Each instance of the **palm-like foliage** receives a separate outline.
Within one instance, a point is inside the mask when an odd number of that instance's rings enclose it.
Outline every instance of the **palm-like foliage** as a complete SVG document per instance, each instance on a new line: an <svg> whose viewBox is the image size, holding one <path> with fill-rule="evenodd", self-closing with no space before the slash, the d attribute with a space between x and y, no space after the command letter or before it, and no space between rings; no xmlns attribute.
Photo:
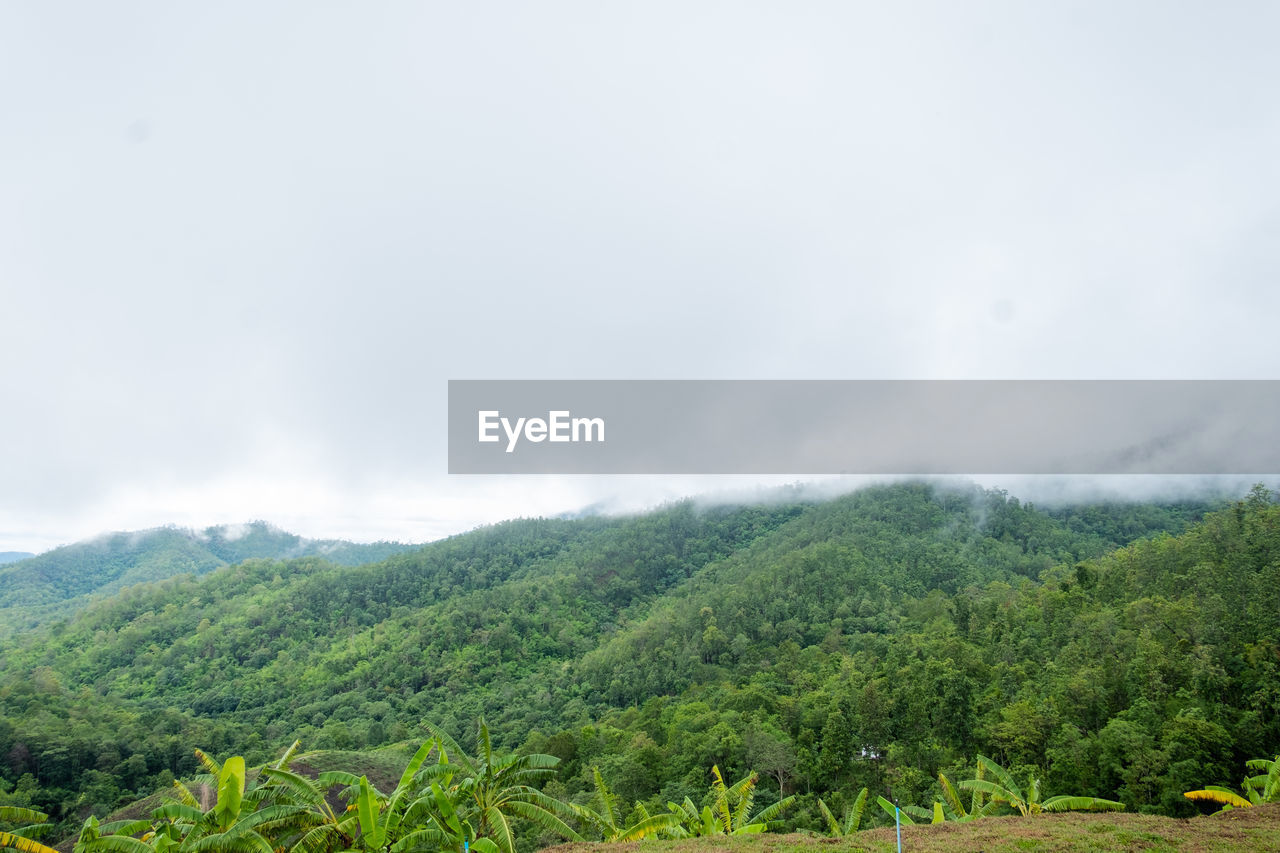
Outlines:
<svg viewBox="0 0 1280 853"><path fill-rule="evenodd" d="M291 848L291 853L326 853L339 849L353 849L374 852L457 849L475 841L474 832L452 832L448 818L455 813L448 799L438 800L437 795L442 794L435 780L451 778L452 770L436 739L423 743L404 768L396 786L390 794L383 794L367 778L340 771L323 772L315 783L287 772L265 771L270 779L296 793L317 814L318 820ZM346 814L334 814L322 793L336 786L343 786L341 796L351 804ZM436 764L426 763L433 751L437 752Z"/></svg>
<svg viewBox="0 0 1280 853"><path fill-rule="evenodd" d="M943 819L938 808L939 804L935 803L935 812L931 813L919 807L909 806L900 807L882 796L877 796L877 803L890 818L904 825L916 825L916 816L923 820L928 820L936 815L937 819L932 820L933 823L942 823Z"/></svg>
<svg viewBox="0 0 1280 853"><path fill-rule="evenodd" d="M1272 759L1251 759L1246 762L1247 768L1263 771L1259 774L1245 779L1245 788L1249 795L1252 802L1256 805L1267 803L1280 802L1280 755Z"/></svg>
<svg viewBox="0 0 1280 853"><path fill-rule="evenodd" d="M427 817L427 823L407 834L391 848L394 853L412 853L432 851L456 851L460 853L468 849L480 851L480 853L502 853L492 838L477 837L475 829L470 822L462 819L454 802L437 781L430 782L430 798L435 807Z"/></svg>
<svg viewBox="0 0 1280 853"><path fill-rule="evenodd" d="M837 820L825 802L820 798L818 802L819 810L828 824L830 837L843 837L859 831L864 813L869 790L864 786L854 802L846 811L842 820Z"/></svg>
<svg viewBox="0 0 1280 853"><path fill-rule="evenodd" d="M74 846L76 853L88 850L98 851L102 853L150 853L155 849L151 843L155 838L151 822L146 820L101 824L91 815L83 824ZM141 833L145 841L132 837Z"/></svg>
<svg viewBox="0 0 1280 853"><path fill-rule="evenodd" d="M1245 797L1224 786L1208 785L1204 789L1185 792L1183 796L1191 800L1217 802L1223 806L1222 811L1234 808L1246 808L1251 807L1255 804Z"/></svg>
<svg viewBox="0 0 1280 853"><path fill-rule="evenodd" d="M286 768L298 746L296 741L274 765L249 772L242 757L234 756L221 763L198 749L194 752L208 774L196 779L199 798L186 784L174 782L174 799L152 811L152 820L99 825L92 817L85 824L76 845L76 853L269 853L288 847L323 819L319 809L313 808L315 799L324 797L300 784L283 784L282 779L302 780ZM255 779L267 779L269 784L253 785Z"/></svg>
<svg viewBox="0 0 1280 853"><path fill-rule="evenodd" d="M628 826L619 826L618 797L609 790L598 768L593 766L593 778L595 790L590 806L573 805L573 809L580 819L597 831L605 842L621 842L636 841L677 825L680 819L672 812L650 816L641 804L637 806L641 819Z"/></svg>
<svg viewBox="0 0 1280 853"><path fill-rule="evenodd" d="M259 830L259 826L284 816L277 810L258 811L268 792L263 788L249 790L247 770L242 756L232 756L220 765L210 757L197 750L197 755L216 780L216 797L211 806L203 810L193 794L178 783L179 799L161 806L152 813L158 822L152 843L158 853L272 853L274 847ZM86 843L85 850L102 849L106 853L104 845Z"/></svg>
<svg viewBox="0 0 1280 853"><path fill-rule="evenodd" d="M584 840L564 821L577 815L571 806L541 792L533 786L553 776L559 760L554 756L538 753L500 757L494 752L487 724L480 720L477 733L477 756L470 758L448 734L429 724L428 728L435 735L440 746L441 762L452 769L453 786L446 791L455 802L460 820L474 821L477 836L492 838L501 853L514 853L515 844L511 824L512 817L521 818L570 840ZM447 765L449 753L457 759L454 765Z"/></svg>
<svg viewBox="0 0 1280 853"><path fill-rule="evenodd" d="M693 835L739 835L761 833L780 825L778 815L795 800L794 794L756 813L752 813L758 773L753 772L732 786L727 786L717 765L712 768L712 792L715 796L713 804L698 811L690 799L686 798L683 804L668 803L669 810L680 822L669 830L672 834L682 837Z"/></svg>
<svg viewBox="0 0 1280 853"><path fill-rule="evenodd" d="M8 831L0 830L0 848L11 848L27 853L56 853L58 852L30 837L48 820L48 816L42 812L26 808L11 806L0 806L0 822L22 825Z"/></svg>
<svg viewBox="0 0 1280 853"><path fill-rule="evenodd" d="M972 795L969 809L965 807L957 789L942 772L938 772L938 779L943 798L950 819L960 822L966 822L983 816L996 804L992 803L983 806L981 793L975 789ZM976 778L980 780L984 779L984 767L979 763Z"/></svg>
<svg viewBox="0 0 1280 853"><path fill-rule="evenodd" d="M1025 790L1018 785L1008 771L985 756L977 756L978 767L993 778L977 778L960 782L959 787L989 796L992 802L1008 805L1024 816L1048 812L1092 810L1122 810L1125 804L1115 801L1092 797L1060 795L1042 801L1039 786L1039 780L1032 776Z"/></svg>
<svg viewBox="0 0 1280 853"><path fill-rule="evenodd" d="M402 853L421 850L463 849L468 845L484 853L498 853L496 846L475 837L474 830L456 821L456 811L435 780L448 780L453 772L436 739L424 742L407 764L391 794L383 794L367 778L342 771L324 772L314 782L279 766L262 770L269 786L276 790L276 801L305 809L310 816L289 844L281 845L293 853L330 853L340 850L380 851ZM346 812L335 814L324 795L327 790L341 786L341 798L351 803ZM433 751L438 751L436 764L426 762Z"/></svg>
<svg viewBox="0 0 1280 853"><path fill-rule="evenodd" d="M261 768L260 774L272 808L273 819L259 826L273 830L277 849L287 849L296 853L326 853L349 849L355 845L358 827L354 816L334 812L325 795L326 791L338 784L347 783L347 774L322 774L314 781L289 769L288 765L300 744L296 741L273 766Z"/></svg>
<svg viewBox="0 0 1280 853"><path fill-rule="evenodd" d="M901 806L899 818L905 824L912 825L921 821L937 824L950 820L957 822L967 822L990 814L1000 807L1004 801L993 800L983 805L981 793L975 789L969 809L965 807L957 789L940 771L938 777L942 800L935 800L931 810L912 805ZM891 817L895 817L895 806L883 797L879 797L877 801L883 810ZM983 779L984 769L983 765L979 763L977 777L978 782Z"/></svg>
<svg viewBox="0 0 1280 853"><path fill-rule="evenodd" d="M76 845L76 853L336 853L341 850L368 853L422 853L471 848L480 853L515 853L510 820L522 817L572 840L582 840L559 816L574 817L575 810L531 786L553 773L557 759L548 755L498 756L493 751L487 728L481 721L478 734L479 756L472 760L443 732L422 745L406 766L395 789L388 795L377 790L367 777L339 771L323 772L315 781L288 769L299 744L295 742L275 764L249 771L242 757L234 756L221 763L198 749L195 754L207 772L189 785L175 781L171 800L153 811L151 820L99 825L94 817L85 822ZM57 853L15 832L2 837L23 853ZM336 813L325 794L337 786L350 807ZM8 810L1 819L44 819L39 813ZM653 823L658 827L668 822L665 816ZM451 763L449 749L459 761Z"/></svg>
<svg viewBox="0 0 1280 853"><path fill-rule="evenodd" d="M233 757L221 764L198 749L195 754L208 773L197 780L200 797L180 781L173 784L174 799L153 811L151 820L120 821L101 825L92 816L85 821L75 845L75 853L187 853L193 851L216 853L270 853L274 848L268 837L284 848L284 840L299 834L316 819L292 792L287 797L268 787L250 787L254 775L282 772L299 745L296 741L272 768L263 768L256 774L247 771L242 757Z"/></svg>
<svg viewBox="0 0 1280 853"><path fill-rule="evenodd" d="M288 769L299 745L296 741L274 765L248 770L242 757L234 756L221 763L198 749L194 752L207 773L188 784L174 782L171 799L153 811L150 820L101 824L91 816L82 827L74 853L287 853L430 853L471 848L478 853L515 853L511 820L522 818L571 840L583 840L562 818L602 816L591 809L580 812L532 787L552 774L559 759L543 754L500 756L494 752L487 727L480 721L477 758L470 758L447 734L433 729L435 737L423 744L407 764L393 792L383 795L366 777L332 770L313 780ZM639 838L675 821L671 815L648 817L629 827L617 827L613 796L599 780L608 837ZM28 853L58 853L26 836L27 827L0 834L0 845ZM38 824L47 818L39 812L5 807L0 812L0 821ZM349 808L336 812L326 794L336 787Z"/></svg>
<svg viewBox="0 0 1280 853"><path fill-rule="evenodd" d="M1225 787L1210 785L1200 790L1185 792L1184 796L1192 800L1216 802L1223 806L1223 810L1250 807L1267 803L1280 802L1280 755L1273 759L1252 759L1246 762L1246 768L1263 771L1256 775L1245 778L1241 787L1242 794Z"/></svg>

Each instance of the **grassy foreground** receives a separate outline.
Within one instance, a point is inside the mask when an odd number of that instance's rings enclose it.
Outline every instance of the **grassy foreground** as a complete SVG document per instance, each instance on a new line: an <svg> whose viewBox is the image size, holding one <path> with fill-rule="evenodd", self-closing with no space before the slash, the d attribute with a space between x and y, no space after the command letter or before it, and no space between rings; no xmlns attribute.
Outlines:
<svg viewBox="0 0 1280 853"><path fill-rule="evenodd" d="M1185 820L1139 814L1053 814L1031 818L1011 817L987 818L976 822L902 827L903 851L1003 853L1007 851L1270 851L1280 850L1280 803ZM880 828L842 839L817 838L800 835L771 835L623 844L565 844L549 849L555 853L634 853L645 850L655 853L712 853L719 850L742 853L890 853L896 850L894 828Z"/></svg>

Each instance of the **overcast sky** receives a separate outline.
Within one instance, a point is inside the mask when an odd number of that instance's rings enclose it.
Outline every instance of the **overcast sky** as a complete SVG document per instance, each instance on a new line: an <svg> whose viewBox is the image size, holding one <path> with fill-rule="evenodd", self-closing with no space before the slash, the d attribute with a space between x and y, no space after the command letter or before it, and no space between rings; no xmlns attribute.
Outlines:
<svg viewBox="0 0 1280 853"><path fill-rule="evenodd" d="M30 3L0 5L0 549L38 550L106 530L266 519L306 535L420 541L505 517L560 512L595 502L629 506L748 481L585 478L465 478L446 475L446 380L459 378L1276 378L1280 253L1279 4L1142 2L726 3Z"/></svg>

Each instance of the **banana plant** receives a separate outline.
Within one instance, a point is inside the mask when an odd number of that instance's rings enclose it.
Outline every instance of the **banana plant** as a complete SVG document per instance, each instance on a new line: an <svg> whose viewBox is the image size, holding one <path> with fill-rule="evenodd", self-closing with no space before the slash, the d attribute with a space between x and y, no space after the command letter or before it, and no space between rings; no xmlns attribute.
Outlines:
<svg viewBox="0 0 1280 853"><path fill-rule="evenodd" d="M477 837L493 839L501 853L515 853L514 834L511 827L511 818L520 818L571 841L584 839L564 821L576 817L574 809L568 804L547 795L532 785L553 776L559 760L554 756L539 753L499 756L493 749L489 731L484 721L480 719L477 729L477 755L473 758L468 756L447 733L428 723L427 727L437 739L443 761L452 753L457 763L449 766L455 782L446 792L456 799L459 817L475 823Z"/></svg>
<svg viewBox="0 0 1280 853"><path fill-rule="evenodd" d="M899 817L904 824L913 825L920 822L938 824L946 821L967 822L991 813L1000 806L1001 802L993 801L983 805L980 796L976 791L969 808L965 807L957 789L943 773L939 772L938 778L943 800L935 800L931 810L912 805L902 806ZM884 798L880 796L877 801L883 810L891 817L895 817L895 806ZM978 778L982 779L984 767L979 763Z"/></svg>
<svg viewBox="0 0 1280 853"><path fill-rule="evenodd" d="M470 821L462 819L453 800L438 781L431 781L430 786L430 797L435 807L426 816L426 824L406 835L390 849L395 853L436 853L440 851L453 851L459 853L472 849L480 853L501 853L497 843L491 838L477 836L475 828Z"/></svg>
<svg viewBox="0 0 1280 853"><path fill-rule="evenodd" d="M266 824L283 816L279 810L265 811L257 810L268 793L262 786L249 792L245 762L242 756L232 756L221 764L197 749L196 755L216 779L215 798L212 805L202 810L200 801L181 783L174 782L179 798L158 808L151 813L156 823L152 842L157 853L275 853L272 844L259 831L259 824L266 831ZM88 850L106 849L100 844L87 845Z"/></svg>
<svg viewBox="0 0 1280 853"><path fill-rule="evenodd" d="M930 812L915 806L898 806L882 796L877 796L877 803L890 818L904 825L915 825L917 822L916 817L935 823L941 823L945 819L942 813L940 804L935 802L934 811Z"/></svg>
<svg viewBox="0 0 1280 853"><path fill-rule="evenodd" d="M307 820L298 824L290 845L283 845L291 853L334 853L347 850L374 851L396 851L456 849L460 851L476 838L462 833L455 838L439 831L446 824L435 811L437 801L428 785L435 787L434 779L447 780L452 776L448 759L436 739L423 743L406 765L396 786L389 795L381 793L366 776L359 776L343 771L326 771L314 781L279 766L263 769L267 787L276 792L272 799L279 807L288 806L306 812ZM341 786L340 798L351 803L346 811L337 814L326 799L325 791ZM434 765L427 762L433 750L439 750L437 761ZM485 843L470 843L478 850L485 851ZM452 808L446 797L445 806Z"/></svg>
<svg viewBox="0 0 1280 853"><path fill-rule="evenodd" d="M175 799L153 810L151 820L118 821L101 825L94 817L87 818L74 845L75 853L272 853L273 847L266 837L284 837L305 822L304 810L294 804L271 804L266 808L258 808L268 799L269 791L262 787L248 788L249 776L243 757L234 756L221 763L197 748L194 753L208 773L197 778L199 797L185 784L175 780L173 791ZM299 745L296 741L276 764L276 769L285 766Z"/></svg>
<svg viewBox="0 0 1280 853"><path fill-rule="evenodd" d="M96 817L90 816L83 824L73 848L76 853L87 851L98 851L98 853L154 853L156 836L151 821L144 819L132 821L119 821L100 824ZM141 834L141 839L134 837Z"/></svg>
<svg viewBox="0 0 1280 853"><path fill-rule="evenodd" d="M448 761L437 740L431 739L422 744L406 765L395 787L389 795L380 793L364 775L357 777L345 772L321 773L316 788L326 790L336 785L344 785L343 797L353 802L347 815L340 819L331 812L324 813L325 824L311 831L308 841L296 853L316 853L323 849L322 840L352 839L348 846L371 853L403 848L402 841L430 821L430 812L435 803L430 791L424 790L424 783L441 774L440 767L448 768ZM440 749L436 767L427 765L427 760L433 751ZM273 779L281 774L271 774Z"/></svg>
<svg viewBox="0 0 1280 853"><path fill-rule="evenodd" d="M1246 766L1251 769L1264 771L1257 775L1245 779L1245 787L1249 794L1252 804L1258 805L1280 801L1280 755L1272 759L1251 759L1246 762Z"/></svg>
<svg viewBox="0 0 1280 853"><path fill-rule="evenodd" d="M13 806L0 806L0 822L22 825L8 831L0 830L0 848L15 849L24 853L58 853L54 849L39 842L28 836L37 832L48 819L48 814L31 809Z"/></svg>
<svg viewBox="0 0 1280 853"><path fill-rule="evenodd" d="M1125 804L1115 801L1092 797L1060 795L1041 801L1039 780L1032 776L1025 790L1018 785L1008 771L987 757L979 755L976 762L981 770L991 775L995 782L981 777L959 782L960 788L982 793L990 798L992 804L998 803L1008 805L1024 816L1048 812L1095 810L1123 810Z"/></svg>
<svg viewBox="0 0 1280 853"><path fill-rule="evenodd" d="M1196 801L1207 801L1221 804L1224 811L1234 808L1246 808L1273 802L1280 802L1280 755L1273 759L1252 759L1246 762L1246 768L1263 771L1258 774L1244 779L1240 794L1223 786L1210 785L1203 789L1183 793L1186 798Z"/></svg>
<svg viewBox="0 0 1280 853"><path fill-rule="evenodd" d="M859 793L853 804L846 811L842 820L837 820L825 802L820 797L818 801L819 811L827 822L830 837L838 838L850 835L860 830L868 795L868 790L865 786Z"/></svg>
<svg viewBox="0 0 1280 853"><path fill-rule="evenodd" d="M957 789L943 773L939 771L938 776L939 784L943 797L943 802L949 811L948 818L958 822L967 822L986 815L993 807L994 803L989 803L984 807L980 792L974 790L969 808L966 808ZM977 777L980 781L983 777L984 768L979 764Z"/></svg>
<svg viewBox="0 0 1280 853"><path fill-rule="evenodd" d="M713 781L712 788L716 795L715 812L724 829L726 834L734 835L759 833L779 827L782 823L776 817L795 801L794 794L756 813L752 813L758 775L754 771L731 787L726 786L718 766L712 766Z"/></svg>
<svg viewBox="0 0 1280 853"><path fill-rule="evenodd" d="M723 828L717 821L710 806L704 806L700 812L690 798L686 797L682 803L668 802L669 811L676 819L676 823L666 830L665 834L675 838L685 838L723 834Z"/></svg>
<svg viewBox="0 0 1280 853"><path fill-rule="evenodd" d="M741 835L761 833L781 826L778 815L795 801L795 795L789 796L753 815L752 810L758 774L754 772L731 786L726 785L717 764L712 769L713 782L711 787L714 798L713 804L698 811L688 796L682 804L668 803L669 810L680 823L669 828L671 834L682 837L693 835Z"/></svg>
<svg viewBox="0 0 1280 853"><path fill-rule="evenodd" d="M593 766L594 793L591 806L573 805L574 811L582 821L597 831L604 842L627 842L639 840L675 826L680 820L675 814L667 813L650 816L642 805L638 805L641 818L630 826L618 826L619 814L617 796L609 790L598 768Z"/></svg>

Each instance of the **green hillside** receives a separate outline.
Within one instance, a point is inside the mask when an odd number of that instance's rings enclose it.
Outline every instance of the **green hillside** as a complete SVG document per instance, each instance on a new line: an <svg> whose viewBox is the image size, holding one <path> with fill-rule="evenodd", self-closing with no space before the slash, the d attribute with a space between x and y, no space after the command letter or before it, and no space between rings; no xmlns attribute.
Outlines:
<svg viewBox="0 0 1280 853"><path fill-rule="evenodd" d="M157 581L183 574L201 575L219 567L253 558L284 559L316 554L342 566L378 561L412 546L395 543L358 544L339 540L308 540L259 521L252 524L210 527L199 532L171 527L106 535L90 541L61 547L0 567L0 634L25 629L85 608L92 600L104 598L134 584Z"/></svg>
<svg viewBox="0 0 1280 853"><path fill-rule="evenodd" d="M131 588L70 618L7 640L0 654L0 787L71 825L196 770L191 748L264 760L298 737L307 750L363 750L394 742L421 743L431 722L463 741L483 715L498 747L549 753L561 761L547 794L585 804L598 767L622 802L664 812L668 801L705 801L712 764L733 780L760 771L759 805L795 794L786 827L821 831L818 797L839 813L862 787L928 808L937 797L937 773L968 780L978 754L990 755L1022 780L1034 773L1045 792L1120 799L1132 810L1187 817L1198 811L1181 793L1211 783L1236 784L1245 759L1272 755L1280 742L1280 511L1263 490L1207 516L1205 505L1113 505L1039 510L1005 494L916 483L872 488L830 501L786 500L766 506L699 508L688 501L635 517L512 521L353 568L316 558L258 559ZM525 828L528 844L553 841Z"/></svg>

